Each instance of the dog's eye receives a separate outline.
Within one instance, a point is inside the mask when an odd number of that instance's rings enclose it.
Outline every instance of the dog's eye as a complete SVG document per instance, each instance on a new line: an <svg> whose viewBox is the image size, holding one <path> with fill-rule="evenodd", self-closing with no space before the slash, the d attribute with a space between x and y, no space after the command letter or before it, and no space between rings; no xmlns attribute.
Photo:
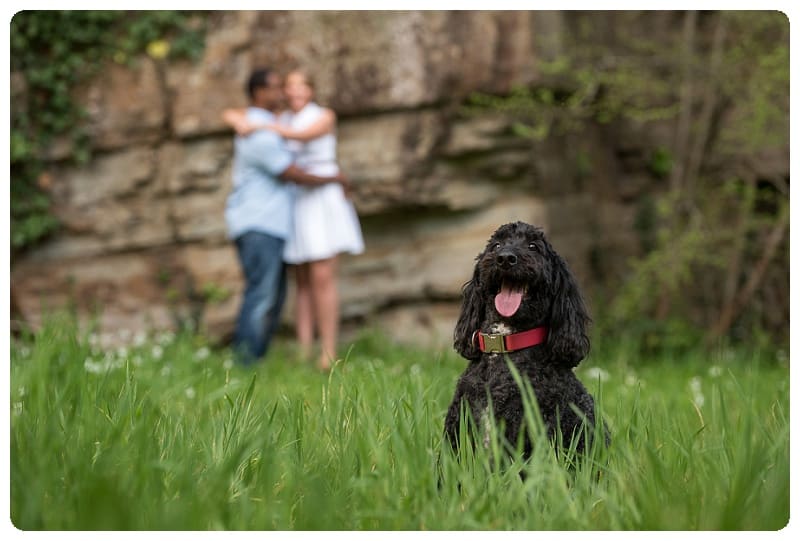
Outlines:
<svg viewBox="0 0 800 541"><path fill-rule="evenodd" d="M496 243L492 246L492 250L495 251L500 247L500 243Z"/></svg>
<svg viewBox="0 0 800 541"><path fill-rule="evenodd" d="M539 251L539 249L538 245L534 243L530 243L528 247L530 250Z"/></svg>

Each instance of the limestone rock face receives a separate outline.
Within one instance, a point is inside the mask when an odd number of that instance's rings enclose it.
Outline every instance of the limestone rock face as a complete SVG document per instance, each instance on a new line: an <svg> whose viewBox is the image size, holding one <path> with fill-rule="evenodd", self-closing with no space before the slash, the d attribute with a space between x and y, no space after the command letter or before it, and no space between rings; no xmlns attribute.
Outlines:
<svg viewBox="0 0 800 541"><path fill-rule="evenodd" d="M399 340L450 348L463 284L471 277L474 260L493 231L504 223L521 219L542 226L589 293L602 277L622 274L626 260L640 249L633 224L639 199L657 182L647 170L645 148L668 143L674 131L668 123L645 126L619 124L537 142L513 135L512 118L490 113L466 115L461 106L472 91L504 93L516 84L538 82L541 61L555 59L563 47L563 12L236 11L210 13L205 53L199 62L140 59L131 68L111 65L77 94L89 113L94 159L80 169L60 162L69 147L53 147L51 169L54 210L64 226L43 245L14 258L11 274L15 298L24 316L36 325L47 310L71 303L87 318L98 306L102 330L171 328L191 322L222 341L232 333L243 282L232 243L227 239L223 211L231 185L232 135L220 118L223 108L245 106L244 84L252 68L268 65L283 71L299 66L312 73L319 102L338 113L338 150L341 167L354 183L354 200L365 236L366 254L341 257L340 284L344 332L381 325ZM778 149L755 164L771 176L788 172L788 154ZM291 298L285 314L287 328L294 313ZM14 91L24 92L24 82L12 77Z"/></svg>
<svg viewBox="0 0 800 541"><path fill-rule="evenodd" d="M123 149L133 144L156 143L162 139L167 121L169 97L163 90L158 66L150 59L142 57L133 68L112 64L104 71L104 75L94 80L89 87L86 98L86 106L89 117L93 146L99 150Z"/></svg>
<svg viewBox="0 0 800 541"><path fill-rule="evenodd" d="M508 90L511 83L528 81L535 53L531 49L531 20L535 14L506 12L448 12L436 11L414 12L373 12L369 11L329 12L305 12L260 13L259 25L262 29L252 46L253 62L260 65L301 66L314 76L319 101L346 115L433 105L454 98L458 99L475 90L496 91Z"/></svg>

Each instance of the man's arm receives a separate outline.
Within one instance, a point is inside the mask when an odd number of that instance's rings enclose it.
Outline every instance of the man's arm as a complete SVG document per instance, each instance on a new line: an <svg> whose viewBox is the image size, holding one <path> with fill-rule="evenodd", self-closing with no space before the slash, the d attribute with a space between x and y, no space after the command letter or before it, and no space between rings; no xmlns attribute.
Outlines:
<svg viewBox="0 0 800 541"><path fill-rule="evenodd" d="M244 138L237 143L237 152L242 159L246 160L255 167L262 169L271 175L284 180L307 186L317 186L333 182L341 184L344 188L346 193L350 191L350 182L342 173L335 176L322 177L310 174L293 164L291 154L287 149L278 135L267 131L260 131L250 137Z"/></svg>
<svg viewBox="0 0 800 541"><path fill-rule="evenodd" d="M308 186L316 186L333 182L342 184L346 191L350 188L349 179L340 173L335 176L329 177L322 177L308 173L291 163L279 176L281 179L293 182L297 184Z"/></svg>

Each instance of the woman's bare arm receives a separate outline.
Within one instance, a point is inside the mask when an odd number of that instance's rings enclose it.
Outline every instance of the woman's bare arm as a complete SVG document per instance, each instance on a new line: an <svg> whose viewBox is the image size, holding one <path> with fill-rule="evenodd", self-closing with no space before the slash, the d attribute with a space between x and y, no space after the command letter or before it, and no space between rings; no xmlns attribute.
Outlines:
<svg viewBox="0 0 800 541"><path fill-rule="evenodd" d="M336 124L336 115L332 110L325 108L321 116L312 124L306 128L296 129L278 125L270 125L267 127L285 138L305 142L334 131Z"/></svg>

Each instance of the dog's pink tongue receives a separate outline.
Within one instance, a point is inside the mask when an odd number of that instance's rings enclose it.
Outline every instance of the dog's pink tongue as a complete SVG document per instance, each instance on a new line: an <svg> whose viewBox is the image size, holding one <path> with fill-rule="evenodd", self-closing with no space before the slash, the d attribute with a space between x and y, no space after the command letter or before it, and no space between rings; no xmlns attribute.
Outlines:
<svg viewBox="0 0 800 541"><path fill-rule="evenodd" d="M504 283L501 288L501 291L495 296L495 306L498 313L505 317L511 317L518 309L521 303L523 294L523 290L512 290Z"/></svg>

